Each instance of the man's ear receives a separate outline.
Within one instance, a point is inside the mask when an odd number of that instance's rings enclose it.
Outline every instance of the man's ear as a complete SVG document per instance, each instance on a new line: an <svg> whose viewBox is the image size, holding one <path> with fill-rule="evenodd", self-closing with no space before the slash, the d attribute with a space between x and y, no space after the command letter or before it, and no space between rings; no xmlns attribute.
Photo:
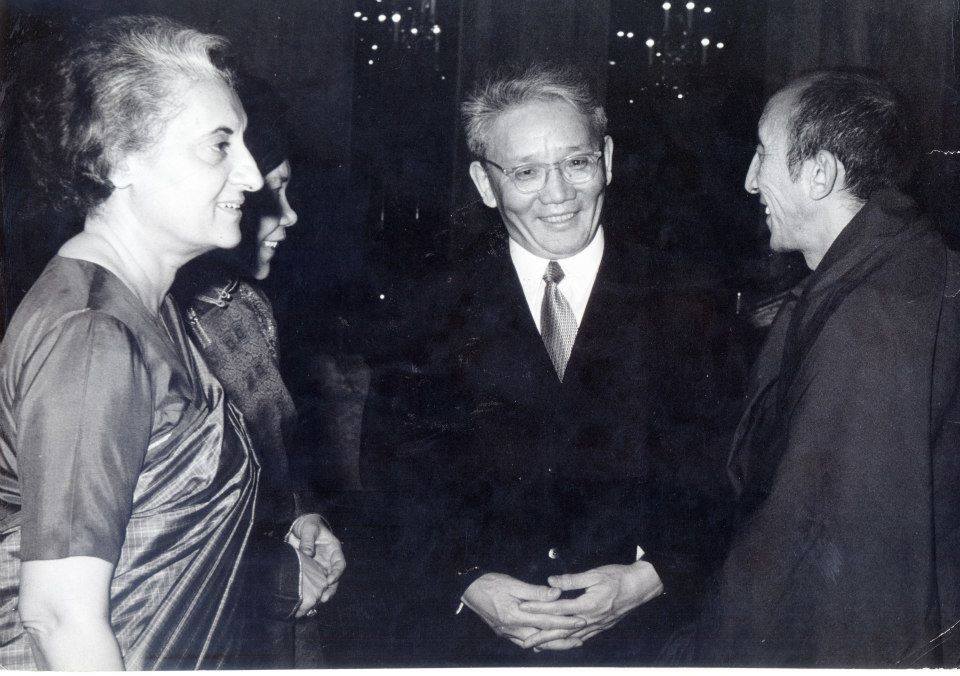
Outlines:
<svg viewBox="0 0 960 676"><path fill-rule="evenodd" d="M820 149L815 156L807 161L809 174L807 179L809 195L813 200L820 200L830 195L837 189L842 187L843 166L832 152Z"/></svg>
<svg viewBox="0 0 960 676"><path fill-rule="evenodd" d="M603 157L606 180L606 185L610 185L612 178L613 154L614 146L612 138L608 135L604 137Z"/></svg>
<svg viewBox="0 0 960 676"><path fill-rule="evenodd" d="M481 162L475 160L470 164L469 171L471 178L483 201L486 206L492 208L496 208L498 204L497 198L484 167Z"/></svg>

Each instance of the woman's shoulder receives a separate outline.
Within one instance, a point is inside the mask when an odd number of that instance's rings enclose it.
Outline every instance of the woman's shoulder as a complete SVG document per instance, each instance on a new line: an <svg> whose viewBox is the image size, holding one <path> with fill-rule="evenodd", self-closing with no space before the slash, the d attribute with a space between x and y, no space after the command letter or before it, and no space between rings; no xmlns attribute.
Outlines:
<svg viewBox="0 0 960 676"><path fill-rule="evenodd" d="M95 334L102 340L108 335L133 345L137 344L145 321L144 312L138 310L129 297L131 293L110 273L96 264L81 260L56 256L52 260L21 302L13 316L4 338L4 344L37 344L52 340L83 340Z"/></svg>

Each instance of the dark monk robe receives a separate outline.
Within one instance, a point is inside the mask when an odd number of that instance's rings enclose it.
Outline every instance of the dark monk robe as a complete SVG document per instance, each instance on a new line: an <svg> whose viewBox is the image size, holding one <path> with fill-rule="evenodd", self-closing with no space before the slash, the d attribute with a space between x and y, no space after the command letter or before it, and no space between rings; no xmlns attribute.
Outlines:
<svg viewBox="0 0 960 676"><path fill-rule="evenodd" d="M957 620L957 432L960 416L955 399L960 351L960 263L922 219L909 199L897 192L887 191L876 194L838 236L821 262L779 314L753 372L746 409L736 434L729 469L742 506L740 524L714 594L698 625L697 661L716 665L835 666L907 666L957 662L954 649L936 638Z"/></svg>

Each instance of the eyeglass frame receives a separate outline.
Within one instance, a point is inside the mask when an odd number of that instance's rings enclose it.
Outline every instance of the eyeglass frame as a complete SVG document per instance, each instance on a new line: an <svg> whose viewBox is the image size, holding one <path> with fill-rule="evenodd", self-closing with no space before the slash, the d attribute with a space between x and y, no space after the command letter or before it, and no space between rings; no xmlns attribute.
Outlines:
<svg viewBox="0 0 960 676"><path fill-rule="evenodd" d="M604 147L601 145L600 149L586 153L578 152L567 156L558 161L552 163L536 162L523 163L508 170L492 160L479 155L474 157L478 161L492 165L512 181L515 188L523 194L533 194L542 190L545 186L551 170L556 166L562 179L569 185L583 185L594 178L601 163L601 159L604 155ZM568 160L579 156L595 156L596 163L592 176L577 184L567 179L559 165ZM515 172L523 167L532 165L547 166L547 171L544 181L544 185L537 189L528 192L521 189L517 184Z"/></svg>

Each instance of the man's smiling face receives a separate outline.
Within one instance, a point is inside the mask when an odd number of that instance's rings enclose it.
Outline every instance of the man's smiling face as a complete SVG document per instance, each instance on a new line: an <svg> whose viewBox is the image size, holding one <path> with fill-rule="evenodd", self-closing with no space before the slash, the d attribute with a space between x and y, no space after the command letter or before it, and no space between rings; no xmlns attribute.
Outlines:
<svg viewBox="0 0 960 676"><path fill-rule="evenodd" d="M591 242L599 226L605 188L611 178L613 143L607 136L603 141L603 160L594 177L587 182L574 185L565 181L558 166L550 168L544 188L534 193L521 193L511 179L494 167L482 166L482 172L475 167L472 176L487 206L498 208L510 237L530 252L543 258L562 259L580 252ZM565 101L533 101L504 111L491 126L487 139L487 158L508 170L527 163L554 163L576 154L588 154L601 149L601 142L594 137L587 118Z"/></svg>
<svg viewBox="0 0 960 676"><path fill-rule="evenodd" d="M776 94L766 106L758 127L758 145L745 179L744 188L752 194L759 194L761 204L765 206L766 222L771 234L770 245L774 251L803 251L808 244L808 235L811 225L808 204L801 180L791 176L788 164L788 156L790 141L788 130L790 107L795 99L796 93L790 89Z"/></svg>

